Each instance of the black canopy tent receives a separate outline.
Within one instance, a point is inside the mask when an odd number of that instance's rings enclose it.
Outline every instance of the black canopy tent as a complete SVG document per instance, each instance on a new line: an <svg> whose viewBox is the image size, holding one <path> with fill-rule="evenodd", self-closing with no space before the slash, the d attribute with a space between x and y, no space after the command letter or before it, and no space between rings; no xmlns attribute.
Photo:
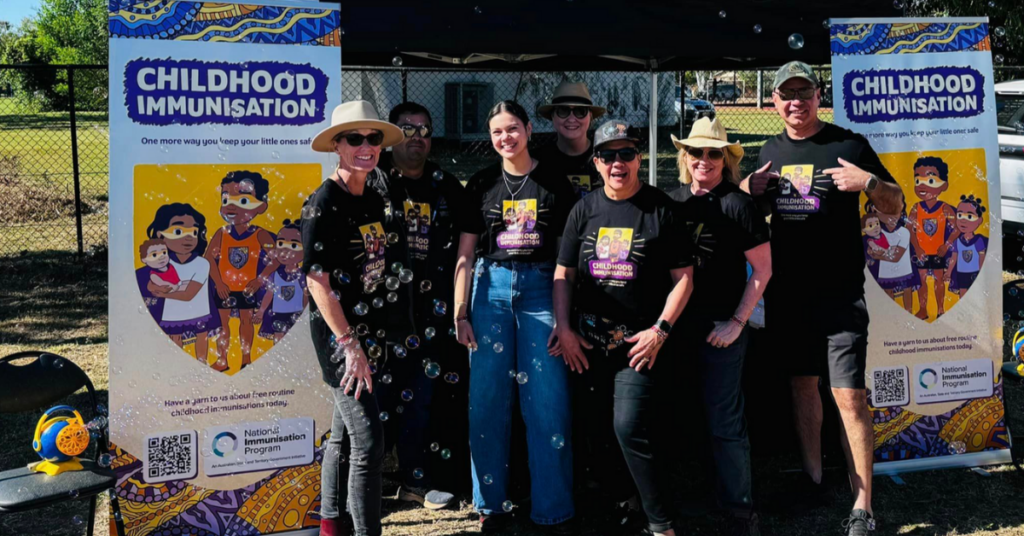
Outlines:
<svg viewBox="0 0 1024 536"><path fill-rule="evenodd" d="M397 55L407 67L473 66L477 68L542 71L599 71L604 70L671 71L705 69L744 69L779 65L793 59L820 64L829 62L827 19L839 17L890 17L903 15L899 0L830 0L826 3L794 0L675 1L613 2L606 0L523 0L507 3L478 0L457 0L440 2L344 2L341 10L344 32L343 65L390 66ZM790 47L789 37L795 33L803 38L803 47Z"/></svg>

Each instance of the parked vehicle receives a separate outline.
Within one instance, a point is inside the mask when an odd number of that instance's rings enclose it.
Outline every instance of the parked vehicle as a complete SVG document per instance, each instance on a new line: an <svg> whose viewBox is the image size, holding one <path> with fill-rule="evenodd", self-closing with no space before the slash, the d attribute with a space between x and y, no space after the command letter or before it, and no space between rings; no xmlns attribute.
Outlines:
<svg viewBox="0 0 1024 536"><path fill-rule="evenodd" d="M675 112L682 122L683 126L682 133L688 133L693 124L698 118L707 116L714 119L716 111L713 104L705 100L694 98L689 87L685 87L685 100L682 98L684 94L683 90L680 86L676 86L675 108Z"/></svg>
<svg viewBox="0 0 1024 536"><path fill-rule="evenodd" d="M718 84L713 88L714 94L712 100L716 102L731 102L735 103L741 95L741 92L737 86L733 84Z"/></svg>
<svg viewBox="0 0 1024 536"><path fill-rule="evenodd" d="M1004 269L1014 271L1024 268L1024 207L1024 79L995 84L999 150L1002 223L1004 242ZM993 225L993 233L997 228Z"/></svg>

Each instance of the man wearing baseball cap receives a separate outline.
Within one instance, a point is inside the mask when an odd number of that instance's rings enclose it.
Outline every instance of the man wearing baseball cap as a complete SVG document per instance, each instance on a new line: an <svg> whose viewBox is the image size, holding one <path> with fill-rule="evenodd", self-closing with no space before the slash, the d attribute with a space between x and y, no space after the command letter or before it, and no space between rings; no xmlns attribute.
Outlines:
<svg viewBox="0 0 1024 536"><path fill-rule="evenodd" d="M770 208L771 218L773 278L765 293L766 324L772 339L788 350L783 366L791 377L791 390L808 497L823 498L821 447L822 404L817 387L824 378L840 411L841 436L855 502L850 516L842 523L847 535L865 535L874 528L871 503L871 487L874 435L865 391L868 315L864 299L865 263L860 227L860 192L864 192L880 213L900 213L903 193L863 136L818 119L817 113L821 97L819 80L809 65L794 61L782 66L775 75L772 100L785 127L783 132L768 141L759 153L758 169L744 180L741 187Z"/></svg>

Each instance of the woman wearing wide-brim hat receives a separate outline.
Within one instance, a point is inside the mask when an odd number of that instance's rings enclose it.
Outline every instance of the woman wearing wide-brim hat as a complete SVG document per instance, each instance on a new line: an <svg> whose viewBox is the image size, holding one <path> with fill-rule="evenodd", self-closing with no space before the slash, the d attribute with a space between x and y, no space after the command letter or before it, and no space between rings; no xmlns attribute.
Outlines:
<svg viewBox="0 0 1024 536"><path fill-rule="evenodd" d="M744 415L741 381L747 342L746 324L757 304L771 275L771 257L768 225L752 198L739 188L739 163L744 151L738 142L728 140L725 127L718 119L702 118L695 123L687 139L671 138L677 149L681 187L670 195L681 204L681 215L694 226L684 239L696 240L697 262L694 274L694 293L680 323L688 371L695 365L699 375L694 383L701 389L703 407L710 429L718 484L717 488L719 505L729 513L730 534L758 534L751 496L749 443ZM747 263L753 268L748 280Z"/></svg>
<svg viewBox="0 0 1024 536"><path fill-rule="evenodd" d="M551 121L557 136L556 143L544 146L536 153L536 158L569 180L580 197L600 188L602 184L600 175L596 171L592 162L592 150L588 132L593 121L607 113L604 107L594 105L587 87L585 83L563 81L555 89L550 101L538 107L538 115Z"/></svg>
<svg viewBox="0 0 1024 536"><path fill-rule="evenodd" d="M333 174L314 192L303 207L301 226L303 265L312 299L310 306L310 331L325 382L332 387L335 399L330 439L324 450L322 469L321 535L353 535L380 536L381 467L384 455L384 433L370 372L377 359L383 359L384 341L372 344L364 338L387 324L389 310L366 305L387 293L384 280L386 241L382 238L386 203L375 190L366 187L367 175L375 170L382 149L405 139L399 127L381 120L369 101L351 101L334 108L331 125L315 136L311 145L314 151L336 153L339 162ZM278 240L277 247L300 247ZM343 509L348 504L351 523ZM349 320L359 324L358 330Z"/></svg>

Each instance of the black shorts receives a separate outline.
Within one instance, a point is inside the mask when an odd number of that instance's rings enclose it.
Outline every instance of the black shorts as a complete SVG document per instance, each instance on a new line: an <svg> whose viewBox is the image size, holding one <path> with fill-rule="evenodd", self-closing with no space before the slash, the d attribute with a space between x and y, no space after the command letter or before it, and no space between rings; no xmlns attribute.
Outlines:
<svg viewBox="0 0 1024 536"><path fill-rule="evenodd" d="M947 258L945 256L933 255L918 256L916 265L918 270L945 270L948 264Z"/></svg>
<svg viewBox="0 0 1024 536"><path fill-rule="evenodd" d="M827 305L796 309L781 303L775 308L769 301L765 306L766 326L770 338L780 357L780 365L791 376L820 376L832 387L840 388L865 389L868 328L869 319L865 300L860 298L853 301L841 300Z"/></svg>
<svg viewBox="0 0 1024 536"><path fill-rule="evenodd" d="M255 295L248 296L242 291L230 291L228 299L220 300L218 296L218 307L222 309L237 309L241 310L254 309L258 308L260 304Z"/></svg>

